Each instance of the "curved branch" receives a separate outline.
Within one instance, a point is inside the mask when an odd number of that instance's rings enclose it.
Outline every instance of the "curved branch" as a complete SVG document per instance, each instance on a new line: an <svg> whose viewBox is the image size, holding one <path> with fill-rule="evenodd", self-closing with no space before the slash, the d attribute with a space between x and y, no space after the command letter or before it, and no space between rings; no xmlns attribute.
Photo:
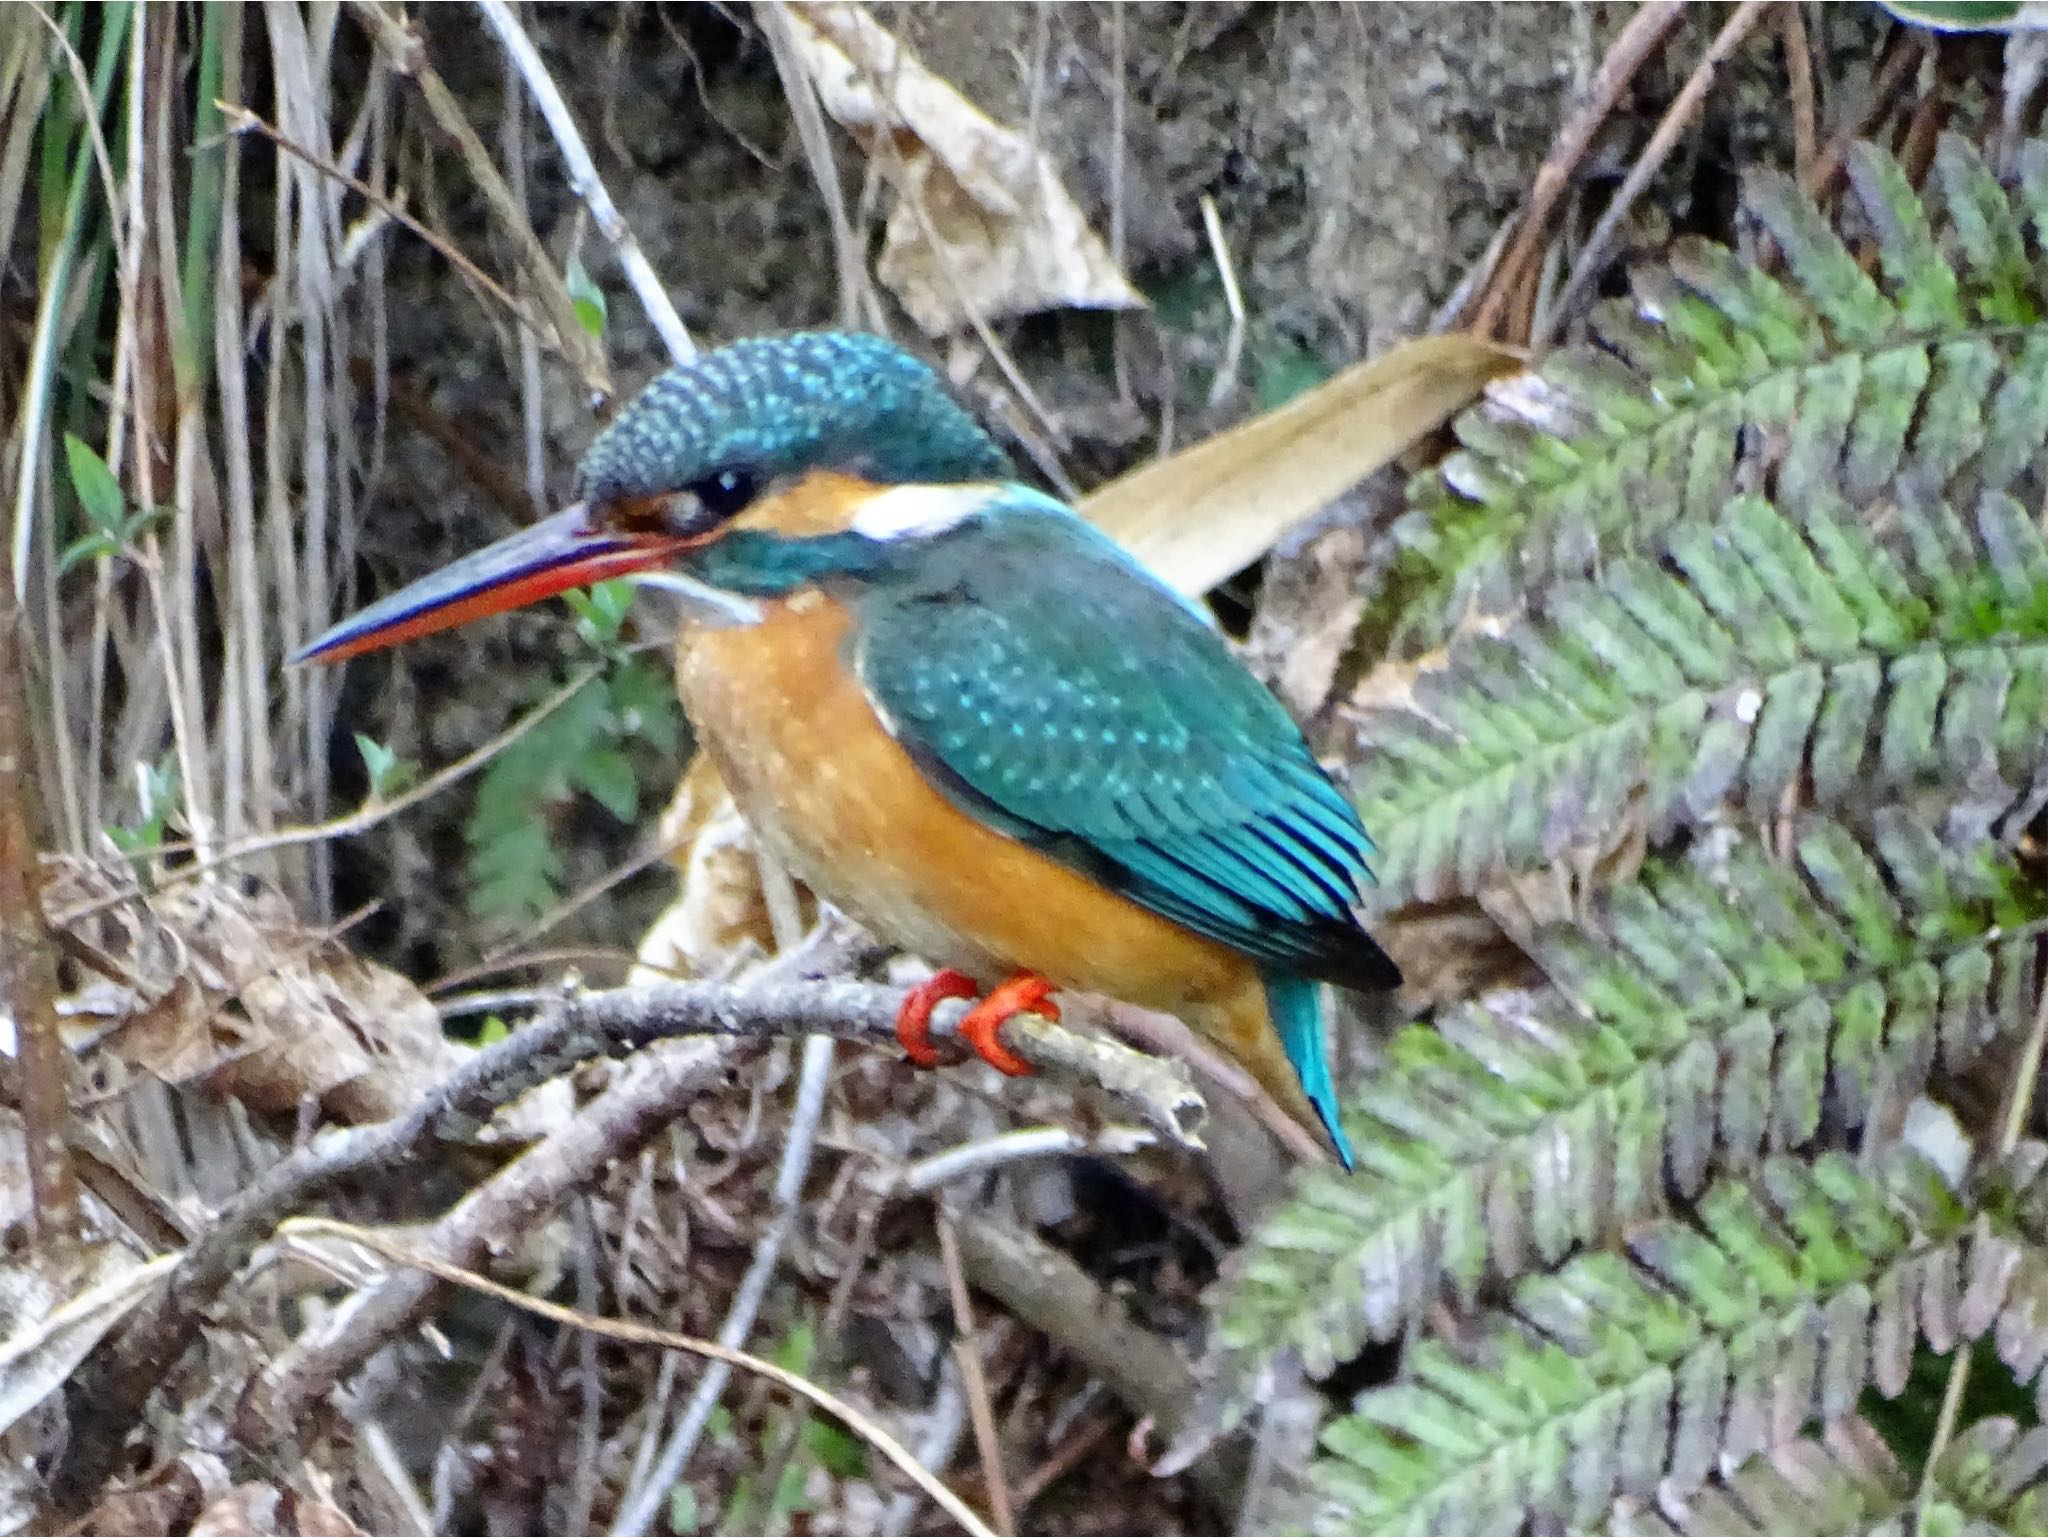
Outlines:
<svg viewBox="0 0 2048 1538"><path fill-rule="evenodd" d="M677 1037L764 1038L816 1034L893 1049L894 1021L906 990L856 982L791 979L806 957L799 951L786 971L743 983L676 983L569 995L447 1076L404 1116L373 1125L330 1130L272 1169L229 1205L177 1265L160 1299L87 1363L73 1382L73 1401L94 1408L80 1420L52 1487L69 1503L83 1505L103 1481L151 1392L196 1338L202 1313L277 1224L345 1180L399 1167L434 1142L476 1137L496 1110L589 1058L624 1054ZM1118 1097L1170 1141L1196 1149L1208 1109L1183 1066L1032 1016L1019 1016L1006 1027L1008 1044L1033 1065ZM622 1085L591 1104L572 1122L440 1220L458 1234L462 1214L568 1134L610 1127L573 1167L587 1175L629 1146L625 1130L651 1125ZM722 1043L684 1042L691 1071L654 1092L661 1106L682 1103L711 1087L727 1062ZM405 1324L427 1295L417 1277L385 1283L376 1322L351 1338L368 1350ZM934 1036L951 1036L968 1006L949 1000L933 1013ZM539 1212L570 1187L551 1179L517 1205ZM499 1237L519 1230L500 1215L488 1232ZM334 1363L328 1383L361 1358ZM559 1150L542 1163L562 1169Z"/></svg>

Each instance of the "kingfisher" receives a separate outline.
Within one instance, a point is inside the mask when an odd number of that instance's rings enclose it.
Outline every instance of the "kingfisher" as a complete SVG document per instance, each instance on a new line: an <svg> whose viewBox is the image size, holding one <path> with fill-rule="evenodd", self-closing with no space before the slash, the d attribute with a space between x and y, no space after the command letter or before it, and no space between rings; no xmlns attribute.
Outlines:
<svg viewBox="0 0 2048 1538"><path fill-rule="evenodd" d="M608 578L631 575L716 595L709 616L679 629L677 691L694 730L757 836L794 874L884 940L941 968L906 997L896 1034L914 1063L936 1066L929 1016L941 998L976 998L958 1034L1007 1074L1030 1070L1001 1040L1003 1023L1022 1011L1058 1019L1057 989L1097 994L1175 1015L1228 1056L1350 1169L1325 1036L1322 985L1391 990L1401 978L1356 913L1373 847L1351 802L1321 768L1289 714L1238 660L1208 618L1066 505L1020 482L1006 455L925 364L876 335L818 332L737 341L660 375L596 437L579 465L576 503L375 603L299 650L293 662L338 660Z"/></svg>

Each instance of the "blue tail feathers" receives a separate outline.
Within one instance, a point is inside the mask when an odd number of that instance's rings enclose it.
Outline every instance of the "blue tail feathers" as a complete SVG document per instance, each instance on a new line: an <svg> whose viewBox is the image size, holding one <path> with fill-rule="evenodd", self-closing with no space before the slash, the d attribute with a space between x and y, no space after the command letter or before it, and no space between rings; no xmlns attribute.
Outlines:
<svg viewBox="0 0 2048 1538"><path fill-rule="evenodd" d="M1354 1152L1340 1125L1336 1091L1324 1036L1321 985L1310 978L1262 970L1269 1010L1286 1054L1298 1074L1304 1090L1326 1129L1346 1170L1356 1169Z"/></svg>

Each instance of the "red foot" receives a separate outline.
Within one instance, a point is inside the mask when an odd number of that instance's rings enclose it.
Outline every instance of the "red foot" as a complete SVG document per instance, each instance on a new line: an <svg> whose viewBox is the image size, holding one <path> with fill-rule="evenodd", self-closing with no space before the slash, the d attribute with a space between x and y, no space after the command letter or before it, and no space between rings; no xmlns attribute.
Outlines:
<svg viewBox="0 0 2048 1538"><path fill-rule="evenodd" d="M927 1069L936 1068L941 1055L930 1039L930 1017L937 1004L947 998L974 998L978 990L973 980L959 971L948 968L941 970L911 990L900 1007L896 1023L896 1035L906 1055L915 1066Z"/></svg>
<svg viewBox="0 0 2048 1538"><path fill-rule="evenodd" d="M1027 1076L1033 1071L1030 1064L1001 1044L1000 1028L1015 1014L1034 1013L1056 1022L1060 1017L1058 1006L1049 1000L1055 988L1044 978L1024 972L1007 980L970 1011L957 1030L985 1061L1009 1076Z"/></svg>

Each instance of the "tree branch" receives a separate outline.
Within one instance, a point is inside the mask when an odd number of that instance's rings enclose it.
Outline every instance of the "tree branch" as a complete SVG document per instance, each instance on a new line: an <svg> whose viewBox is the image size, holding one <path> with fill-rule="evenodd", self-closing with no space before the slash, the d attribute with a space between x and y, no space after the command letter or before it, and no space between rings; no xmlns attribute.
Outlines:
<svg viewBox="0 0 2048 1538"><path fill-rule="evenodd" d="M13 587L0 581L0 1012L14 1023L16 1073L38 1247L60 1276L75 1261L81 1236L78 1191L67 1139L69 1054L61 1038L54 1004L55 976L40 901L40 879L32 802L27 704L22 683L26 673L20 641L21 611L12 598Z"/></svg>
<svg viewBox="0 0 2048 1538"><path fill-rule="evenodd" d="M719 1036L740 1040L816 1033L893 1049L894 1020L905 990L847 981L807 981L790 975L817 961L800 951L759 978L738 984L697 982L611 990L565 998L446 1077L403 1117L368 1126L330 1130L265 1175L223 1210L175 1269L161 1297L85 1365L73 1381L73 1402L93 1409L74 1421L74 1435L52 1486L69 1506L83 1507L106 1477L149 1396L196 1338L202 1313L279 1222L311 1204L344 1180L398 1168L435 1142L475 1138L496 1110L586 1059L626 1053L674 1037ZM1167 1139L1196 1149L1207 1108L1182 1066L1030 1015L1006 1027L1009 1046L1035 1065L1118 1096ZM384 1304L362 1317L363 1355L408 1322L424 1294L410 1300L387 1291ZM647 1092L688 1097L706 1087L726 1061L719 1043L693 1042L703 1063L674 1085ZM558 1138L594 1120L638 1128L637 1102L611 1100L624 1086L586 1108ZM949 1000L933 1014L934 1037L951 1036L968 1005ZM456 1219L491 1188L486 1186L444 1217L451 1246L464 1232ZM502 1181L555 1142L552 1138L498 1177ZM624 1149L622 1141L587 1166L591 1172ZM501 1222L489 1235L500 1240L520 1230Z"/></svg>

